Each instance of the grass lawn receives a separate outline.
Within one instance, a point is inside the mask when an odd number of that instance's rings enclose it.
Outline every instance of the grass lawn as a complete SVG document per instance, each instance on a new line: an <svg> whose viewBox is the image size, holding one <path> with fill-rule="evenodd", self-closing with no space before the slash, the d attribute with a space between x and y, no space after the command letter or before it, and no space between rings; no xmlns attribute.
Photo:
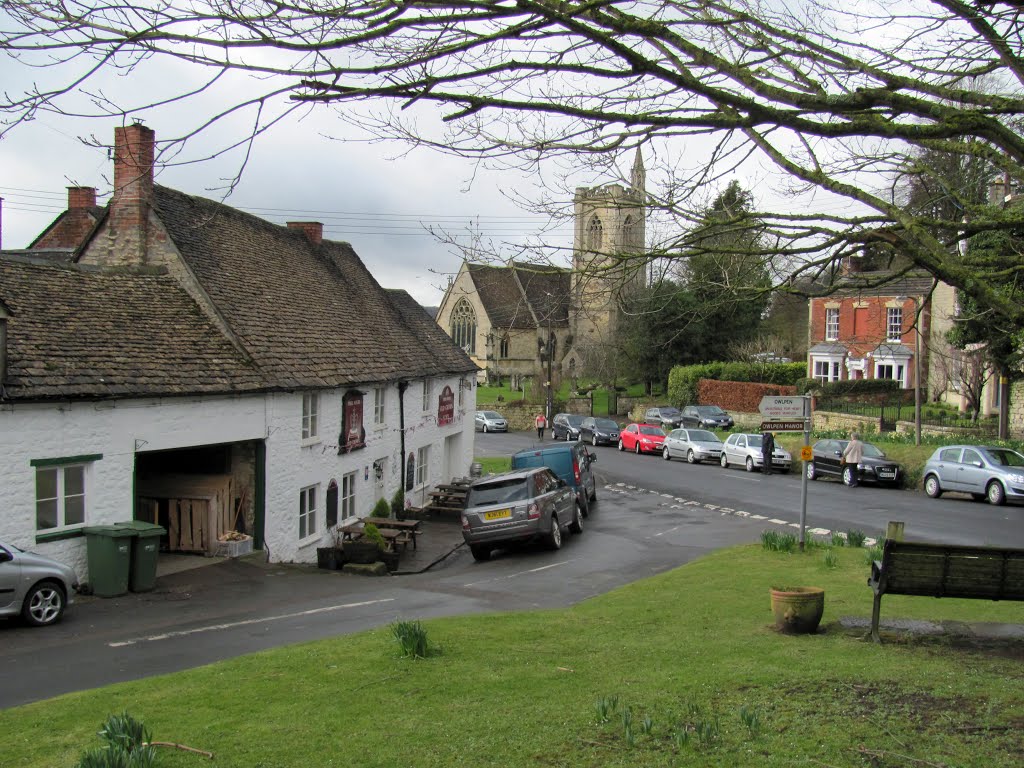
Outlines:
<svg viewBox="0 0 1024 768"><path fill-rule="evenodd" d="M688 565L589 600L571 609L438 619L423 622L436 653L420 661L402 658L388 628L265 652L180 673L75 694L0 712L4 768L73 766L82 749L100 744L94 733L109 713L126 710L146 724L155 738L213 751L220 768L297 768L333 766L480 766L537 768L541 766L879 766L1020 766L1024 761L1024 656L1021 645L971 646L940 638L890 638L880 647L837 626L840 615L870 616L871 604L865 549L837 549L838 567L827 569L821 548L802 554L769 553L754 545L720 551ZM782 636L771 627L770 585L817 585L827 590L823 633L811 636ZM893 597L883 600L882 616L1024 622L1022 604ZM161 749L157 765L174 767L210 765L201 756Z"/></svg>

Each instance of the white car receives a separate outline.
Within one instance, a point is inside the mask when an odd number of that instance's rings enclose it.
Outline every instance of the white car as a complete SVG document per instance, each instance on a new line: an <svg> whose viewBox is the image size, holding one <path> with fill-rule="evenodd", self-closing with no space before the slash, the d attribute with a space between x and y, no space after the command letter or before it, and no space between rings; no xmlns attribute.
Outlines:
<svg viewBox="0 0 1024 768"><path fill-rule="evenodd" d="M707 461L719 462L724 444L719 437L712 432L701 429L675 429L670 432L663 445L662 454L665 461L674 458L684 458L691 464Z"/></svg>
<svg viewBox="0 0 1024 768"><path fill-rule="evenodd" d="M24 551L0 540L0 617L12 617L20 615L30 625L43 626L55 623L60 620L66 607L72 604L74 592L78 589L78 580L73 569L52 559Z"/></svg>
<svg viewBox="0 0 1024 768"><path fill-rule="evenodd" d="M749 473L762 468L763 463L762 448L762 436L758 434L734 433L727 438L724 444L720 459L720 465L725 469L731 464L743 465ZM784 472L789 472L792 462L792 458L790 453L776 444L772 456L772 469Z"/></svg>

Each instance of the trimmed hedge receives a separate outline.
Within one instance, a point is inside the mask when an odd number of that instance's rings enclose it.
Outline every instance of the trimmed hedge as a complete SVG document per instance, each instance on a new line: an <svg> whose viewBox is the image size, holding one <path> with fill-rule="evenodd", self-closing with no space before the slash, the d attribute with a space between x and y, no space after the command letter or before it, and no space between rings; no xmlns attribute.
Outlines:
<svg viewBox="0 0 1024 768"><path fill-rule="evenodd" d="M852 398L856 396L881 395L894 395L901 391L898 381L886 379L854 379L827 383L819 386L816 393L821 399L828 399L842 397Z"/></svg>
<svg viewBox="0 0 1024 768"><path fill-rule="evenodd" d="M679 407L700 402L698 388L701 379L781 385L796 385L806 378L807 367L805 363L712 362L712 363L673 367L669 373L668 384L668 401Z"/></svg>
<svg viewBox="0 0 1024 768"><path fill-rule="evenodd" d="M703 379L698 384L698 404L716 404L728 411L747 413L757 413L762 398L767 395L796 395L796 388L791 385L783 385L748 382L720 381Z"/></svg>

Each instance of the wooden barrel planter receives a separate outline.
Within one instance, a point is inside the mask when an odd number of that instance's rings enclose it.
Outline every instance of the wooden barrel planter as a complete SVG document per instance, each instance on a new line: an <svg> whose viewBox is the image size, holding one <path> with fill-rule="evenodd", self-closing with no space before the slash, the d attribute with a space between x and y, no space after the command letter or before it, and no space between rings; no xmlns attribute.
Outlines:
<svg viewBox="0 0 1024 768"><path fill-rule="evenodd" d="M816 587L785 587L774 587L770 589L771 606L777 630L790 634L806 634L815 632L823 615L824 605L824 590Z"/></svg>

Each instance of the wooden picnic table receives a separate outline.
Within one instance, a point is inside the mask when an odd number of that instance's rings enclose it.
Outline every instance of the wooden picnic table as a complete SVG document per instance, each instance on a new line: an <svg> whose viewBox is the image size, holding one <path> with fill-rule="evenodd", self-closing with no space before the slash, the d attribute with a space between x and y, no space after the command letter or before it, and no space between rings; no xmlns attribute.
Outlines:
<svg viewBox="0 0 1024 768"><path fill-rule="evenodd" d="M411 539L414 543L415 549L415 536L408 530L404 530L396 528L378 528L379 533L385 542L386 548L394 552L396 545L401 544L404 548ZM343 541L354 541L362 538L365 534L362 523L348 525L339 529L341 533Z"/></svg>
<svg viewBox="0 0 1024 768"><path fill-rule="evenodd" d="M420 520L399 520L390 518L368 517L363 519L363 523L371 523L377 526L379 530L383 530L392 529L404 532L408 534L408 538L412 543L415 550L417 547L417 539L419 532Z"/></svg>

